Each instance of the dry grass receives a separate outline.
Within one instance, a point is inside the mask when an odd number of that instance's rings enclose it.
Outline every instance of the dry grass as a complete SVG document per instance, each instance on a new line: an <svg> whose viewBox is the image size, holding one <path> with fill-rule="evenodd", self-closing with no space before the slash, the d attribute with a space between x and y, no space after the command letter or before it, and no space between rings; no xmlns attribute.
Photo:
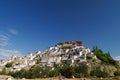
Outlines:
<svg viewBox="0 0 120 80"><path fill-rule="evenodd" d="M82 78L69 78L71 79L66 78L60 79L60 77L46 78L32 79L15 79L10 76L2 75L0 75L0 80L7 80L5 79L11 77L12 79L13 80L120 80L120 77L114 78L116 77L112 78L84 78L86 79Z"/></svg>

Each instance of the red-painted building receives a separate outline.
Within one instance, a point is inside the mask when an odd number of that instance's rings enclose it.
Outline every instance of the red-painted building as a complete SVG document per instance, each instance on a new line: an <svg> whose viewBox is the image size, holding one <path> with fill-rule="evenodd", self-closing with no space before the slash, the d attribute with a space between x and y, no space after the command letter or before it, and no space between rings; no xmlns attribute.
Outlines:
<svg viewBox="0 0 120 80"><path fill-rule="evenodd" d="M70 41L66 42L58 43L58 45L60 45L64 47L70 47L75 45L78 46L82 46L82 42L80 41Z"/></svg>
<svg viewBox="0 0 120 80"><path fill-rule="evenodd" d="M80 41L76 41L75 45L76 44L78 46L82 46L82 42Z"/></svg>

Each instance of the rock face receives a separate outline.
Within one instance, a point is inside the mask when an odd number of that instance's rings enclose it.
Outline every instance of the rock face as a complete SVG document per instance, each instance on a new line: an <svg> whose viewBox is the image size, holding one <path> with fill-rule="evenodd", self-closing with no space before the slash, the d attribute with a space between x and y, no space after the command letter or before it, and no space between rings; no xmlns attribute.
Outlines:
<svg viewBox="0 0 120 80"><path fill-rule="evenodd" d="M6 80L12 80L10 76L9 78L6 78Z"/></svg>
<svg viewBox="0 0 120 80"><path fill-rule="evenodd" d="M0 80L16 80L12 78L14 77L4 75L0 75Z"/></svg>
<svg viewBox="0 0 120 80"><path fill-rule="evenodd" d="M83 62L86 62L86 57L88 56L95 57L93 58L97 57L92 53L88 47L82 46L82 42L80 41L73 41L71 42L65 42L59 43L55 46L49 48L42 53L41 62L40 62L42 66L44 65L53 66L55 62L55 64L57 64L62 63L60 62L67 61L71 63L71 64Z"/></svg>
<svg viewBox="0 0 120 80"><path fill-rule="evenodd" d="M110 76L114 76L114 72L117 70L114 66L108 65L104 66L103 65L103 70L104 68L106 72L109 73ZM102 67L101 66L101 68L102 68Z"/></svg>
<svg viewBox="0 0 120 80"><path fill-rule="evenodd" d="M107 64L105 65L106 64L102 64L102 61L98 59L97 58L95 62L94 62L90 60L87 62L89 69L88 67L89 72L88 70L89 74L91 70L96 68L100 68L101 71L104 71L108 73L110 77L111 76L114 76L114 73L117 69L115 66Z"/></svg>

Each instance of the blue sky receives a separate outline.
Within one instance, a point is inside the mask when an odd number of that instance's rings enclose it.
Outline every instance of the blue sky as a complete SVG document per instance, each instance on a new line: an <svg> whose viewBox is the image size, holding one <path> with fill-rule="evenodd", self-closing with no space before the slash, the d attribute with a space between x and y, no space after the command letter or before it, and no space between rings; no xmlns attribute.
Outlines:
<svg viewBox="0 0 120 80"><path fill-rule="evenodd" d="M82 41L84 45L89 47L91 48L96 45L100 48L107 52L109 51L113 57L116 57L120 55L120 35L119 37L120 29L120 1L118 0L1 0L0 3L0 52L1 58L8 57L12 55L24 55L30 52L34 52L38 50L42 51L49 47L54 45L59 42L64 41L78 40Z"/></svg>

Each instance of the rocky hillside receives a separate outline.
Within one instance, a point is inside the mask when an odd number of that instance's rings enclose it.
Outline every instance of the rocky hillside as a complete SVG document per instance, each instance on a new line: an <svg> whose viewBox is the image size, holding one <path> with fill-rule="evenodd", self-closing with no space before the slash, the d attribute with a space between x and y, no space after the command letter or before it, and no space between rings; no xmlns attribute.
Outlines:
<svg viewBox="0 0 120 80"><path fill-rule="evenodd" d="M42 71L44 71L47 67L47 69L49 73L48 66L50 70L50 72L55 70L55 72L54 73L58 74L58 73L64 76L68 77L68 73L65 72L69 72L70 71L71 76L69 75L70 78L73 74L76 77L80 77L84 75L89 76L103 77L112 76L116 76L120 75L120 63L114 60L110 55L110 53L104 53L100 48L99 50L96 46L93 50L90 50L88 47L84 46L83 45L81 41L67 41L69 42L64 42L58 43L58 44L54 46L49 48L42 52L38 51L34 53L29 53L28 55L20 57L14 56L10 58L2 60L0 60L0 74L11 74L11 72L13 72L15 78L16 74L15 73L20 71L19 75L22 72L27 72L22 69L28 70L27 74L25 73L21 74L23 75L24 74L28 76L30 75L28 73L33 74L33 75L37 73L31 73L31 69L32 67L33 72L40 71L40 75L43 74L41 75L46 74L41 72ZM64 72L64 70L68 70L66 69L71 69L69 70ZM58 75L52 74L55 76L57 76ZM39 66L38 67L33 67L35 66ZM64 73L66 73L66 74L62 74ZM50 73L49 75L47 76L51 75ZM39 76L38 78L41 76L37 75ZM65 66L67 67L64 67ZM29 71L30 70L30 73Z"/></svg>

